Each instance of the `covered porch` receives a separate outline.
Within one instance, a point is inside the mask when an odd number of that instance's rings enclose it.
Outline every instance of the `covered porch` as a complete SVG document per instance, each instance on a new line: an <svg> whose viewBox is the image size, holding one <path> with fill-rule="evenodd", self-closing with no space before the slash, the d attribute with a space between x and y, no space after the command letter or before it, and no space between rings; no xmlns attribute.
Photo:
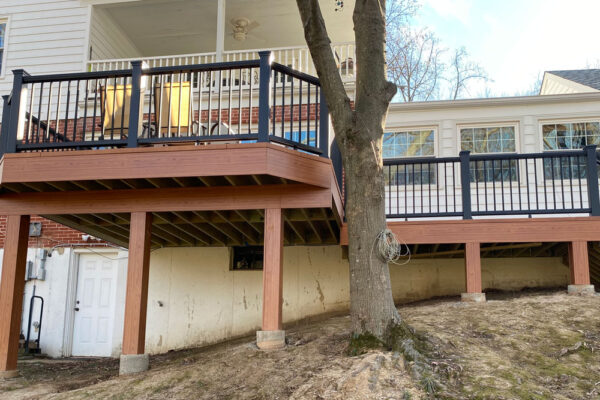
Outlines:
<svg viewBox="0 0 600 400"><path fill-rule="evenodd" d="M131 61L141 60L149 67L154 67L202 64L225 61L241 61L257 59L259 50L272 50L276 62L311 75L317 75L304 39L303 31L295 2L291 0L263 0L250 2L239 0L219 0L211 1L179 0L175 1L163 0L150 1L139 0L135 1L95 1L91 14L87 71L103 71L129 68ZM341 75L347 83L353 82L355 74L355 53L353 32L350 28L352 3L341 8L333 3L323 1L322 10L332 42L332 50L338 62Z"/></svg>

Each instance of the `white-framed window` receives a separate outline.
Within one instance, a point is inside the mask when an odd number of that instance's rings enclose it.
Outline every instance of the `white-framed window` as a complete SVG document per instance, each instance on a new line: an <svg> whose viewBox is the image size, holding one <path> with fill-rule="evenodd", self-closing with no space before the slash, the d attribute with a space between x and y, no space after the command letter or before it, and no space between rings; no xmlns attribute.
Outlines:
<svg viewBox="0 0 600 400"><path fill-rule="evenodd" d="M599 120L570 122L545 122L541 124L543 142L544 146L544 151L559 150L568 150L581 149L587 145L600 145L600 118Z"/></svg>
<svg viewBox="0 0 600 400"><path fill-rule="evenodd" d="M484 125L459 126L459 138L461 151L469 151L473 154L508 153L514 153L517 149L517 140L518 128L516 124L488 124ZM516 180L518 175L518 164L517 160L490 160L488 161L472 161L470 166L472 182L506 182Z"/></svg>
<svg viewBox="0 0 600 400"><path fill-rule="evenodd" d="M543 151L547 152L565 150L578 150L583 148L588 145L600 145L600 118L596 119L561 121L546 121L541 123L541 129L543 145ZM584 158L562 157L560 158L544 159L544 178L548 180L584 179L587 175L587 165Z"/></svg>
<svg viewBox="0 0 600 400"><path fill-rule="evenodd" d="M388 129L384 134L383 143L383 159L421 157L431 157L435 155L435 143L436 129L429 127L421 127L417 128ZM386 174L385 178L388 185L425 185L436 184L437 180L437 169L435 164L411 164L413 165L385 169Z"/></svg>
<svg viewBox="0 0 600 400"><path fill-rule="evenodd" d="M435 138L436 130L432 128L417 128L415 129L389 130L384 134L383 143L383 158L390 158L415 157L422 156L435 156Z"/></svg>
<svg viewBox="0 0 600 400"><path fill-rule="evenodd" d="M0 18L0 77L3 77L5 74L5 70L6 48L7 41L8 25L8 18Z"/></svg>

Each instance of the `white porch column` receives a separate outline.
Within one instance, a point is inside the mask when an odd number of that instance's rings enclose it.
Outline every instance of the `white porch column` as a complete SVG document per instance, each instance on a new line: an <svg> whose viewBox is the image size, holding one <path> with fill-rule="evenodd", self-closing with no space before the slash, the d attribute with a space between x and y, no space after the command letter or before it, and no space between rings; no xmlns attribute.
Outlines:
<svg viewBox="0 0 600 400"><path fill-rule="evenodd" d="M219 62L223 61L224 43L225 38L226 20L226 0L218 0L217 5L217 24L216 47L216 61Z"/></svg>

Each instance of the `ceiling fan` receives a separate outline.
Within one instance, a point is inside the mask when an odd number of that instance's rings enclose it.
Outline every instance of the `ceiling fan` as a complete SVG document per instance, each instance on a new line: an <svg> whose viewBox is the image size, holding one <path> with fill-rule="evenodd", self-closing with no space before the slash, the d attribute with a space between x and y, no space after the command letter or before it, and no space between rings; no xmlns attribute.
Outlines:
<svg viewBox="0 0 600 400"><path fill-rule="evenodd" d="M230 22L233 27L232 35L235 40L239 41L243 41L247 39L249 32L260 25L255 21L251 21L247 18L243 17L238 17L230 20Z"/></svg>

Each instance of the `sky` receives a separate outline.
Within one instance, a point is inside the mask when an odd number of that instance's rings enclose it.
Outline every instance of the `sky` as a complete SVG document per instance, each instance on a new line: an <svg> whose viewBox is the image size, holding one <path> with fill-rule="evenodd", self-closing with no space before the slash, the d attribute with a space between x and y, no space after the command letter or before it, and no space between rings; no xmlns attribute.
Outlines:
<svg viewBox="0 0 600 400"><path fill-rule="evenodd" d="M452 49L465 46L471 58L484 68L492 82L472 84L465 97L481 97L487 87L493 96L522 94L532 88L539 75L547 70L574 69L593 67L600 68L600 0L420 0L421 6L419 14L413 22L416 26L426 27L436 33L445 48Z"/></svg>

